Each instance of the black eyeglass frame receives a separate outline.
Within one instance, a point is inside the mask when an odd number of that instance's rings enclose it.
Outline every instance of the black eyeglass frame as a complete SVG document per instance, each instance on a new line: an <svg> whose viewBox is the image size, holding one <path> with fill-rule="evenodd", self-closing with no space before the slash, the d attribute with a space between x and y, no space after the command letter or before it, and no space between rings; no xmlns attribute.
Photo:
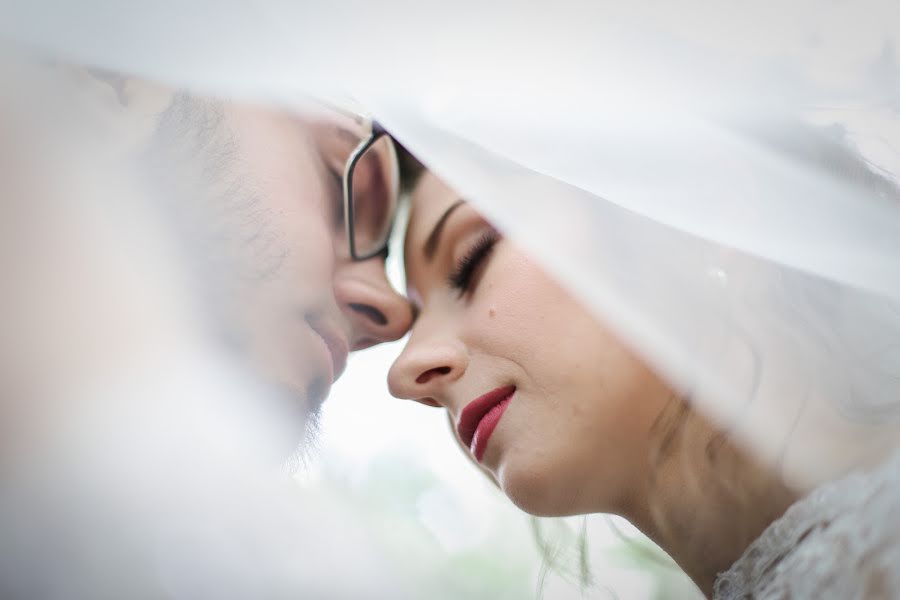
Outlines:
<svg viewBox="0 0 900 600"><path fill-rule="evenodd" d="M354 205L352 201L353 177L355 167L368 149L383 136L387 136L392 143L390 136L386 130L376 121L371 121L371 132L367 138L363 139L350 155L345 166L343 177L343 194L345 225L351 258L355 261L364 261L386 253L389 242L395 214L390 215L390 223L384 243L375 249L364 254L358 254L356 246ZM396 213L396 200L395 198L394 213Z"/></svg>

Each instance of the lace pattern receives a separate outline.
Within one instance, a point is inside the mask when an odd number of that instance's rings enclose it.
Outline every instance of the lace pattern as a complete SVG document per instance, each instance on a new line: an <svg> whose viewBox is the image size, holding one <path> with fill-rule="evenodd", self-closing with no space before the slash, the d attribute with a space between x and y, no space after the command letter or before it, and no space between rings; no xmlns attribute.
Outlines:
<svg viewBox="0 0 900 600"><path fill-rule="evenodd" d="M782 517L770 525L733 565L716 579L713 597L717 600L733 600L753 598L786 600L820 598L861 599L880 598L900 598L900 452L870 472L858 472L836 481L825 484L794 504Z"/></svg>

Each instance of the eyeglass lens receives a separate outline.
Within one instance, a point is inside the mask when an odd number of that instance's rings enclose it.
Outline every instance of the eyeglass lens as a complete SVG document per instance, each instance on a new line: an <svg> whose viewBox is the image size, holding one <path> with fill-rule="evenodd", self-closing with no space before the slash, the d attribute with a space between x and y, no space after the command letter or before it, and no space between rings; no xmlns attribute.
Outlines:
<svg viewBox="0 0 900 600"><path fill-rule="evenodd" d="M362 155L354 168L351 193L353 205L353 223L356 254L360 256L368 255L380 249L386 241L389 234L397 202L396 159L389 136L382 135Z"/></svg>

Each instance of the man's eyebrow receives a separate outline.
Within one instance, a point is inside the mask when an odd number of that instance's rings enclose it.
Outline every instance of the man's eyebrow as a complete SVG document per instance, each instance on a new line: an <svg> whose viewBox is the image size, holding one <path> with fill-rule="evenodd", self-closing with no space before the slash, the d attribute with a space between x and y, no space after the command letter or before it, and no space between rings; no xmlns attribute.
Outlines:
<svg viewBox="0 0 900 600"><path fill-rule="evenodd" d="M339 124L333 124L334 129L337 135L342 138L346 140L354 143L354 145L359 144L360 140L361 142L359 135L348 128L343 126Z"/></svg>
<svg viewBox="0 0 900 600"><path fill-rule="evenodd" d="M424 254L427 261L431 261L437 249L439 240L447 220L454 210L465 203L463 199L459 199L446 209L442 216L437 221L427 239L424 246Z"/></svg>

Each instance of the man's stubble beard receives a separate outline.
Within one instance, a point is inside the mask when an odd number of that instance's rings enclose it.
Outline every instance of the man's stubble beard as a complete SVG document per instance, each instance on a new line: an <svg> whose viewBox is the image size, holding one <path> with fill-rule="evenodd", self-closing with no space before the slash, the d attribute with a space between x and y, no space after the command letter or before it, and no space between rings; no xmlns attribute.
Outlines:
<svg viewBox="0 0 900 600"><path fill-rule="evenodd" d="M242 301L279 276L290 250L272 221L273 217L260 198L260 188L240 161L237 137L230 128L223 103L178 93L160 116L158 126L142 158L147 185L152 189L155 202L187 267L192 292L202 310L204 325L221 348L240 363L251 364L249 328L241 322ZM330 389L330 382L316 375L306 386L303 405L305 427L299 443L285 453L293 455L289 463L299 465L305 463L318 435L321 405ZM298 394L273 383L274 404L296 408ZM284 418L292 418L292 409L287 409Z"/></svg>

